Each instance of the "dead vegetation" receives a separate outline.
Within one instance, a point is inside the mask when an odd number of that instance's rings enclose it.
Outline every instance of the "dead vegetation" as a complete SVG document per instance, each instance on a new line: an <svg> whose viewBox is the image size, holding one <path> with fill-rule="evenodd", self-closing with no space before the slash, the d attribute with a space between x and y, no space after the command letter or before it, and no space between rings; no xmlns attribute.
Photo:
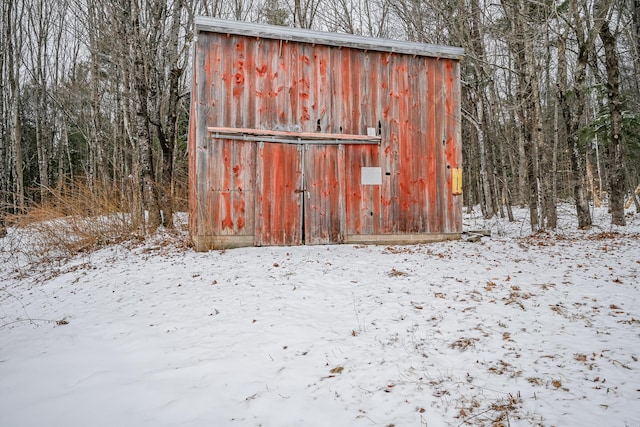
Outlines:
<svg viewBox="0 0 640 427"><path fill-rule="evenodd" d="M31 270L40 270L80 254L88 254L107 245L125 242L139 244L148 237L145 229L144 212L134 212L135 201L131 191L128 198L121 197L127 192L109 185L77 183L69 186L47 189L47 200L28 209L24 214L7 216L6 221L9 231L7 235L0 243L0 260L18 268L16 272L26 273Z"/></svg>
<svg viewBox="0 0 640 427"><path fill-rule="evenodd" d="M403 271L393 268L386 274L390 277L399 277L408 276L408 273L407 273Z"/></svg>
<svg viewBox="0 0 640 427"><path fill-rule="evenodd" d="M504 397L491 401L482 402L474 397L460 402L457 407L457 413L456 417L461 421L459 426L505 427L510 426L512 421L527 419L531 425L536 425L535 420L522 414L522 399L519 392L514 395L509 394Z"/></svg>
<svg viewBox="0 0 640 427"><path fill-rule="evenodd" d="M450 344L450 348L455 349L459 349L457 350L464 351L466 350L470 347L474 347L475 343L479 341L479 339L474 337L462 337Z"/></svg>

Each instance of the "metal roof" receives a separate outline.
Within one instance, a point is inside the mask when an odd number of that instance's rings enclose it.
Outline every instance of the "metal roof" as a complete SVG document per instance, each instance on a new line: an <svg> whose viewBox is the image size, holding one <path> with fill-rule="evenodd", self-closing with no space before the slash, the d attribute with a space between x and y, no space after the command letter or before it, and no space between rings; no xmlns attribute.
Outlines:
<svg viewBox="0 0 640 427"><path fill-rule="evenodd" d="M442 58L461 59L464 54L464 48L377 38L348 34L327 32L296 28L228 20L199 16L195 18L195 32L211 32L290 41L378 51Z"/></svg>

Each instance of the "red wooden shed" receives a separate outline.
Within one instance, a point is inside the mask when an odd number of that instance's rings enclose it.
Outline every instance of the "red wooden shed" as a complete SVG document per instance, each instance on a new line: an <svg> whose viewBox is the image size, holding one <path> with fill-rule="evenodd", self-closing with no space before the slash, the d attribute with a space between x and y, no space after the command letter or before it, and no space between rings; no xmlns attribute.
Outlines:
<svg viewBox="0 0 640 427"><path fill-rule="evenodd" d="M460 61L464 49L200 17L195 20L196 39L189 139L190 228L196 251L254 245L280 245L358 243L398 244L460 238L462 226L460 109Z"/></svg>

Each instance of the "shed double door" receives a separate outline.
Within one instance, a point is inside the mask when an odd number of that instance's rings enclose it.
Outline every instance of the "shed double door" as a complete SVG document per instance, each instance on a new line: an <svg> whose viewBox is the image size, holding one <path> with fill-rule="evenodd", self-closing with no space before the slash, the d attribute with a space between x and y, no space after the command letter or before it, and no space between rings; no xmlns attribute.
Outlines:
<svg viewBox="0 0 640 427"><path fill-rule="evenodd" d="M344 151L342 146L318 144L285 144L260 142L258 146L256 168L256 210L255 245L286 245L342 243L344 239L345 210L344 205Z"/></svg>

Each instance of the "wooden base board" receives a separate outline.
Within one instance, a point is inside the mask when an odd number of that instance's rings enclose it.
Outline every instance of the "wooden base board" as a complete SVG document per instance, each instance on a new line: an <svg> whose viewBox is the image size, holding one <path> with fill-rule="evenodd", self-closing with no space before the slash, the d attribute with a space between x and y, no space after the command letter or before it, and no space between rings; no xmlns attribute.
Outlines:
<svg viewBox="0 0 640 427"><path fill-rule="evenodd" d="M403 245L425 243L452 240L457 240L461 238L461 233L435 233L433 234L399 234L377 235L347 235L344 243L351 244L367 244L378 245L382 244L393 245Z"/></svg>
<svg viewBox="0 0 640 427"><path fill-rule="evenodd" d="M210 235L206 236L193 236L194 247L196 252L203 252L211 250L220 250L254 246L255 239L253 235L247 236L219 236Z"/></svg>
<svg viewBox="0 0 640 427"><path fill-rule="evenodd" d="M344 240L344 244L398 245L407 245L461 239L461 233L437 233L433 234L400 234L378 235L347 235ZM204 252L210 250L219 250L255 246L255 240L254 236L193 236L195 250L198 252Z"/></svg>

